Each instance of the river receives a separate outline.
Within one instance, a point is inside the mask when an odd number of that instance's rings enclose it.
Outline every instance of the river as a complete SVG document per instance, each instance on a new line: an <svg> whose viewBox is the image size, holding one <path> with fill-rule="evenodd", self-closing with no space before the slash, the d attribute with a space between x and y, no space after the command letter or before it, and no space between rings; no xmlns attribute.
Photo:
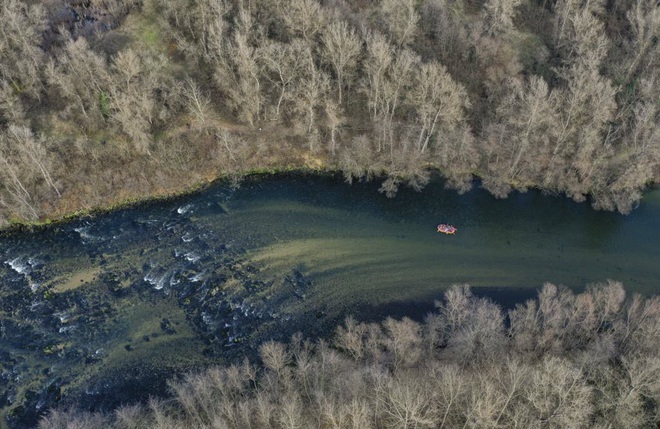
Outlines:
<svg viewBox="0 0 660 429"><path fill-rule="evenodd" d="M338 177L284 175L246 181L236 190L221 182L199 193L167 202L153 203L49 227L33 233L4 234L0 240L0 409L5 418L0 426L18 428L33 426L41 412L55 404L105 409L165 392L168 377L254 353L256 345L266 339L285 340L298 329L310 336L328 336L335 325L350 313L363 320L378 320L390 315L422 319L449 285L466 282L506 307L533 296L545 281L580 290L588 284L609 279L622 281L630 293L657 294L660 275L660 188L649 190L639 207L629 216L591 210L590 205L532 191L498 201L480 188L462 195L444 189L442 180L435 179L420 193L405 188L392 200L377 192L377 183L346 184ZM437 223L453 223L459 231L453 236L436 233Z"/></svg>

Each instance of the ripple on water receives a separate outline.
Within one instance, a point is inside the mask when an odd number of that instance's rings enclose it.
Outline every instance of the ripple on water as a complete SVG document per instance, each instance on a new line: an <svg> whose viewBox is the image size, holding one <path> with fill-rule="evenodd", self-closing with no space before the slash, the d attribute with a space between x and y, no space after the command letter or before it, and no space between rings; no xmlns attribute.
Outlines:
<svg viewBox="0 0 660 429"><path fill-rule="evenodd" d="M199 282L203 280L206 274L206 271L202 271L192 276L189 280L194 283L195 282Z"/></svg>
<svg viewBox="0 0 660 429"><path fill-rule="evenodd" d="M194 207L194 205L192 204L186 204L177 208L177 213L181 215L191 213Z"/></svg>
<svg viewBox="0 0 660 429"><path fill-rule="evenodd" d="M30 257L27 259L27 263L34 269L40 268L40 267L44 265L44 264L45 263L36 257Z"/></svg>
<svg viewBox="0 0 660 429"><path fill-rule="evenodd" d="M58 332L61 334L65 334L77 329L77 325L69 325L71 326L66 326L60 327Z"/></svg>
<svg viewBox="0 0 660 429"><path fill-rule="evenodd" d="M10 266L13 270L19 274L24 275L29 274L32 266L28 263L29 259L23 256L19 256L19 257L5 261L6 264Z"/></svg>
<svg viewBox="0 0 660 429"><path fill-rule="evenodd" d="M74 228L74 231L78 234L80 238L83 243L92 242L96 240L96 237L95 237L89 233L90 226L84 226L84 227L80 227Z"/></svg>
<svg viewBox="0 0 660 429"><path fill-rule="evenodd" d="M184 258L188 261L193 263L193 264L197 262L201 259L201 256L195 252L188 252L184 254Z"/></svg>
<svg viewBox="0 0 660 429"><path fill-rule="evenodd" d="M53 314L53 316L57 317L60 321L60 323L64 324L69 322L71 319L71 314L68 312L58 312Z"/></svg>

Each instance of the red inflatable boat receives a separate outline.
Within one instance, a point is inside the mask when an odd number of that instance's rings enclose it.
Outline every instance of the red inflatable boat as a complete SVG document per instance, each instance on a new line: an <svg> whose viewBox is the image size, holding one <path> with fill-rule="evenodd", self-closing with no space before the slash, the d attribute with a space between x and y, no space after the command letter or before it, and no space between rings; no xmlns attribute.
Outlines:
<svg viewBox="0 0 660 429"><path fill-rule="evenodd" d="M457 230L454 226L446 224L439 224L437 227L437 232L439 232L447 234L455 234Z"/></svg>

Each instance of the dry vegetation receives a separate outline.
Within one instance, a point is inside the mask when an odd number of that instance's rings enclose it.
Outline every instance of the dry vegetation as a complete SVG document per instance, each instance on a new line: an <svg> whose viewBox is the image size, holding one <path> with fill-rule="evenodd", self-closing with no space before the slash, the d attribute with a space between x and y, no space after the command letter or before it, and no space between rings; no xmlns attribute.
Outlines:
<svg viewBox="0 0 660 429"><path fill-rule="evenodd" d="M250 169L287 166L302 167L309 158L344 171L348 181L365 177L385 177L382 191L392 196L402 182L419 189L428 181L428 167L439 168L453 188L468 190L475 174L492 193L503 198L513 189L536 187L582 200L591 194L594 207L628 212L640 198L643 187L659 177L660 8L655 0L381 0L375 1L311 0L4 0L0 10L0 221L33 220L138 197L175 192L223 174L238 175Z"/></svg>
<svg viewBox="0 0 660 429"><path fill-rule="evenodd" d="M537 297L506 312L489 300L473 296L467 286L453 286L422 325L407 319L388 319L380 324L363 324L347 318L345 325L337 329L333 343L307 341L295 335L288 345L268 341L260 347L261 366L247 363L212 369L171 382L171 400L152 399L145 405L127 405L110 414L73 411L53 411L41 420L40 429L145 428L171 429L234 428L330 428L334 429L403 428L652 428L660 425L660 297L645 299L637 295L627 299L620 283L612 282L590 287L579 295L547 283Z"/></svg>

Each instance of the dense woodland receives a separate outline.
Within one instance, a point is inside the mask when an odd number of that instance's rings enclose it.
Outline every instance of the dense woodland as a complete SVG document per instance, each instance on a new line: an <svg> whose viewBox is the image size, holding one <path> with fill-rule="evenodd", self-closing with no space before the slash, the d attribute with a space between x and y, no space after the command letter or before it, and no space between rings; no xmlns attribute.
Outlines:
<svg viewBox="0 0 660 429"><path fill-rule="evenodd" d="M110 414L55 410L41 420L40 429L150 428L159 429L248 428L317 429L424 428L598 428L605 429L658 428L660 416L660 297L645 299L636 295L627 299L620 283L607 282L575 295L566 289L547 283L536 298L505 312L488 299L473 296L468 286L454 286L437 305L437 311L420 324L407 319L388 319L380 324L361 324L350 318L336 332L333 342L311 342L295 335L288 345L268 341L260 347L261 365L257 366L246 362L186 376L171 383L172 399L152 399L145 405L127 405Z"/></svg>
<svg viewBox="0 0 660 429"><path fill-rule="evenodd" d="M475 175L491 193L502 198L514 189L539 188L552 193L563 193L579 201L589 197L596 208L629 212L640 198L643 186L660 178L660 48L660 6L653 0L72 0L3 0L0 6L0 222L41 219L136 198L182 191L198 183L225 175L238 178L247 171L274 168L325 168L342 170L347 179L376 178L383 181L382 192L392 196L402 183L419 189L428 181L429 169L438 169L459 192L470 188Z"/></svg>

